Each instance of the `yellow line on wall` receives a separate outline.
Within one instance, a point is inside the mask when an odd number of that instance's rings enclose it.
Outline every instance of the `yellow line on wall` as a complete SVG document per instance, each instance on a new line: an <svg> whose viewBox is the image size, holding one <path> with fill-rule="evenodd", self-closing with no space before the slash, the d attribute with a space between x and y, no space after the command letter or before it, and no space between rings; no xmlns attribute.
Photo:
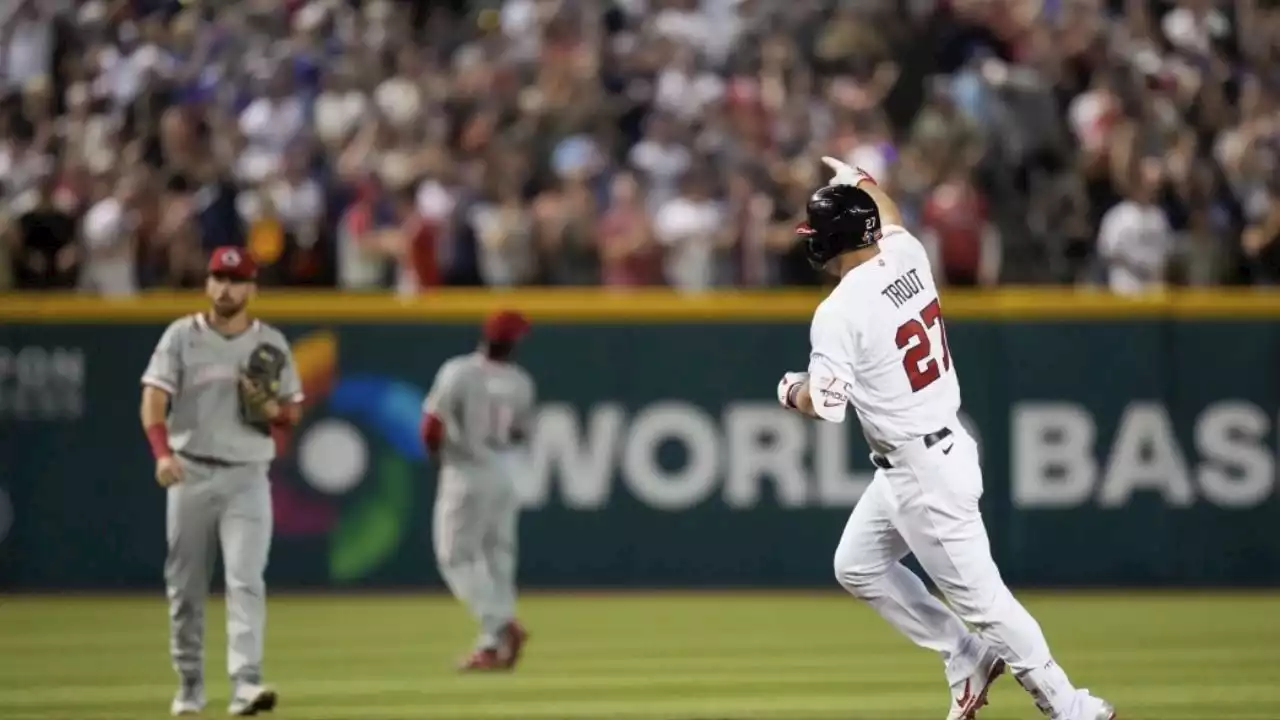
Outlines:
<svg viewBox="0 0 1280 720"><path fill-rule="evenodd" d="M497 308L517 308L539 321L583 322L807 321L823 295L819 290L752 291L683 295L664 290L611 291L595 289L535 289L514 291L449 289L406 299L380 294L267 290L254 303L255 312L268 320L302 322L360 321L365 322L471 322ZM942 293L946 317L957 320L1196 319L1280 319L1280 292L1248 289L1172 292L1134 299L1118 298L1102 292L1068 289L1016 288L991 291L956 290ZM207 301L198 293L149 293L124 301L69 294L0 294L0 322L37 324L160 322L203 308Z"/></svg>

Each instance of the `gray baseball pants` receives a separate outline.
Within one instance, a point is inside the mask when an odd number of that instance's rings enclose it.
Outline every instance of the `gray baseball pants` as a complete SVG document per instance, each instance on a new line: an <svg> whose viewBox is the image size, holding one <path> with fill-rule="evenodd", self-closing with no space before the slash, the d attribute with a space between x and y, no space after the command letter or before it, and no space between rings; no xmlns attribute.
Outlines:
<svg viewBox="0 0 1280 720"><path fill-rule="evenodd" d="M462 602L480 623L480 635L476 646L481 649L495 648L499 644L503 627L514 618L516 597L517 536L519 499L513 485L504 479L469 476L455 469L446 467L441 470L433 516L433 541L439 572L454 596Z"/></svg>
<svg viewBox="0 0 1280 720"><path fill-rule="evenodd" d="M167 489L167 553L165 577L170 614L170 649L174 668L185 681L202 682L205 607L219 544L221 548L225 574L228 648L228 672L234 684L261 682L265 619L265 573L271 541L273 518L266 463L213 465L178 456L184 472L183 481Z"/></svg>

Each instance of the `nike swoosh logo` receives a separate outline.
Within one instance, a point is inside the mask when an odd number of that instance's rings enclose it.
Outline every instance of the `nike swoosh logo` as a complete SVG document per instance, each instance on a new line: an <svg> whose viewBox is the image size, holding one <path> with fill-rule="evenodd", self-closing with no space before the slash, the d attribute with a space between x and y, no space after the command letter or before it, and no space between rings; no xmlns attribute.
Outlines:
<svg viewBox="0 0 1280 720"><path fill-rule="evenodd" d="M836 407L840 406L844 404L843 402L837 401L824 400L823 405L826 407Z"/></svg>
<svg viewBox="0 0 1280 720"><path fill-rule="evenodd" d="M948 454L953 450L954 446L954 444L952 444L942 450L943 454Z"/></svg>

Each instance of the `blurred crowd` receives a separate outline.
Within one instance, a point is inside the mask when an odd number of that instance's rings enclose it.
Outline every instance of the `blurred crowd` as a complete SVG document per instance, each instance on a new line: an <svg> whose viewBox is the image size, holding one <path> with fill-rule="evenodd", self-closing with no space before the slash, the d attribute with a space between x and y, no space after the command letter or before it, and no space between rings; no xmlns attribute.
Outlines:
<svg viewBox="0 0 1280 720"><path fill-rule="evenodd" d="M821 280L798 253L793 233L808 194L826 180L818 157L835 155L870 172L898 198L910 226L933 253L938 280L951 285L1090 284L1128 293L1169 284L1273 283L1280 272L1280 10L1268 0L855 0L457 0L450 2L318 0L5 0L0 11L0 287L74 289L109 295L198 284L211 247L243 244L259 260L265 284L416 293L436 286L667 285L680 290L812 284Z"/></svg>

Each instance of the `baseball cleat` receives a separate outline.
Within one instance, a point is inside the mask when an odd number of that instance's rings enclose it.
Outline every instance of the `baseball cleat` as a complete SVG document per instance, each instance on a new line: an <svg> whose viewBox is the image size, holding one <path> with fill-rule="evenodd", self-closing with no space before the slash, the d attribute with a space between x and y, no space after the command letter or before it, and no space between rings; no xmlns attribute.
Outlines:
<svg viewBox="0 0 1280 720"><path fill-rule="evenodd" d="M1117 715L1113 706L1104 700L1091 696L1085 699L1085 711L1081 716L1083 720L1117 720Z"/></svg>
<svg viewBox="0 0 1280 720"><path fill-rule="evenodd" d="M229 714L235 716L253 716L261 712L270 712L275 708L278 702L278 696L275 690L263 685L251 684L244 684L237 687L235 693L228 710Z"/></svg>
<svg viewBox="0 0 1280 720"><path fill-rule="evenodd" d="M494 649L478 649L460 663L458 669L462 672L478 672L506 670L510 667L505 665L499 657L498 651Z"/></svg>
<svg viewBox="0 0 1280 720"><path fill-rule="evenodd" d="M522 650L528 639L528 633L518 621L512 620L503 627L502 633L502 642L500 656L505 667L512 668L518 663Z"/></svg>
<svg viewBox="0 0 1280 720"><path fill-rule="evenodd" d="M203 712L206 702L202 684L197 680L190 680L184 679L179 690L172 701L170 709L171 715L177 717L198 715Z"/></svg>
<svg viewBox="0 0 1280 720"><path fill-rule="evenodd" d="M204 707L204 700L179 696L172 701L170 711L172 716L178 717L189 716L196 716L202 714Z"/></svg>
<svg viewBox="0 0 1280 720"><path fill-rule="evenodd" d="M988 647L983 652L972 673L963 680L952 685L953 702L946 720L974 720L979 710L988 704L987 698L990 687L1007 669L1006 663L1000 658L993 649Z"/></svg>

